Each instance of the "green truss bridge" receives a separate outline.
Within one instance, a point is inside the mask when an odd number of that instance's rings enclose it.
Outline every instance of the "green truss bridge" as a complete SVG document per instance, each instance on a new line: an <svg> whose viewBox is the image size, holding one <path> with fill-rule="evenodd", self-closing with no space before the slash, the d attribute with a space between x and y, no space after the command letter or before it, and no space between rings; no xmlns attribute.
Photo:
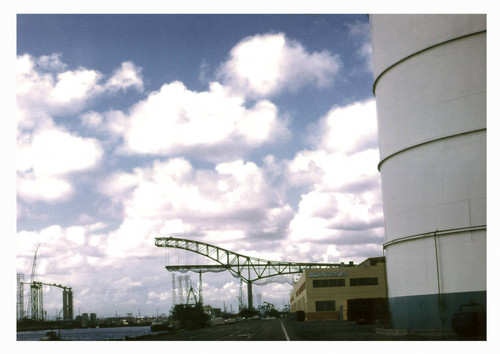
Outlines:
<svg viewBox="0 0 500 354"><path fill-rule="evenodd" d="M169 237L157 237L154 244L158 247L164 247L180 249L192 252L206 257L215 262L214 264L204 265L166 265L165 268L170 271L182 271L189 270L200 273L214 271L222 271L227 270L237 277L247 283L248 307L253 309L252 283L256 281L277 276L302 273L306 269L334 268L346 265L342 263L315 263L272 261L243 255L217 246L197 241L179 238Z"/></svg>

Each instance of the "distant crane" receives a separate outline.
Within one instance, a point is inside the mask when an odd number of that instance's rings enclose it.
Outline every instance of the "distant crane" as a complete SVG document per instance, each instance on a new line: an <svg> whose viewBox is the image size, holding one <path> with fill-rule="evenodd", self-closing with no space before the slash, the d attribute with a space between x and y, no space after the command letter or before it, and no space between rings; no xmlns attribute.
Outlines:
<svg viewBox="0 0 500 354"><path fill-rule="evenodd" d="M247 283L248 308L253 309L252 284L254 281L281 275L302 273L306 269L334 268L344 266L346 266L342 263L307 263L272 261L247 256L205 243L197 241L179 238L169 237L157 237L154 244L158 247L167 247L181 249L202 255L216 262L216 264L206 265L168 265L164 267L169 271L184 270L190 270L195 272L216 271L221 271L228 270L235 276L241 279ZM349 266L353 265L350 261Z"/></svg>
<svg viewBox="0 0 500 354"><path fill-rule="evenodd" d="M31 318L33 320L43 320L43 297L42 288L40 284L36 284L35 280L36 272L36 265L37 253L40 245L40 243L35 251L32 267L30 289L29 306Z"/></svg>

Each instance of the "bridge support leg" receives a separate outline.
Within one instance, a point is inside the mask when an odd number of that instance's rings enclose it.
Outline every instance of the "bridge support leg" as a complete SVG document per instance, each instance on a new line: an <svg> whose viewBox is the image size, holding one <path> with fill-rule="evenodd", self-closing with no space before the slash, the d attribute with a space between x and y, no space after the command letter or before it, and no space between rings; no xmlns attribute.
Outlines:
<svg viewBox="0 0 500 354"><path fill-rule="evenodd" d="M247 286L248 302L248 307L249 309L253 309L253 302L252 285L252 281L248 280L247 282Z"/></svg>

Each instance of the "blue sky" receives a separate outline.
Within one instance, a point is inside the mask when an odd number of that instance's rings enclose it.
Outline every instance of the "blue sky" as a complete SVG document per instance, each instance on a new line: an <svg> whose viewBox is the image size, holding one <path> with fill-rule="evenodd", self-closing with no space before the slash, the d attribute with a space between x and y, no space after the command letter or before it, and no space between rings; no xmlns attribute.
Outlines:
<svg viewBox="0 0 500 354"><path fill-rule="evenodd" d="M17 15L17 247L16 270L30 276L34 248L40 243L37 274L39 280L73 286L76 312L96 312L99 316L132 313L153 314L167 312L171 304L170 275L162 266L179 255L154 247L154 237L171 235L206 242L247 255L274 260L316 262L361 261L370 256L381 256L384 235L378 164L375 103L371 89L373 80L367 15ZM217 307L232 305L236 310L239 281L226 273L205 275L203 287L205 302ZM264 300L280 306L287 302L291 285L273 283L253 289ZM58 291L46 289L45 306L50 317L61 305Z"/></svg>

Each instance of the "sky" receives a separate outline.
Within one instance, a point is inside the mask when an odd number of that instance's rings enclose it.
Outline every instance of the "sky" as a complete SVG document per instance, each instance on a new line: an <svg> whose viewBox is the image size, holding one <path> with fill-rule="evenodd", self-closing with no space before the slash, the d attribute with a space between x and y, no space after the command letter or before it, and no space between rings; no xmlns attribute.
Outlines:
<svg viewBox="0 0 500 354"><path fill-rule="evenodd" d="M368 18L365 14L349 15L41 15L17 14L16 121L16 271L30 279L34 254L38 246L36 280L73 288L75 315L94 312L101 318L129 313L145 315L168 312L172 304L172 274L164 269L165 264L206 263L202 256L154 246L154 238L171 236L204 242L252 257L293 262L360 262L369 257L383 256L384 226L378 166L379 158ZM237 312L240 281L225 272L203 275L203 296L205 304ZM265 300L280 308L289 303L290 284L275 282L253 288L254 305ZM62 308L61 290L44 286L44 307L50 319ZM197 285L197 273L175 273L189 276Z"/></svg>

